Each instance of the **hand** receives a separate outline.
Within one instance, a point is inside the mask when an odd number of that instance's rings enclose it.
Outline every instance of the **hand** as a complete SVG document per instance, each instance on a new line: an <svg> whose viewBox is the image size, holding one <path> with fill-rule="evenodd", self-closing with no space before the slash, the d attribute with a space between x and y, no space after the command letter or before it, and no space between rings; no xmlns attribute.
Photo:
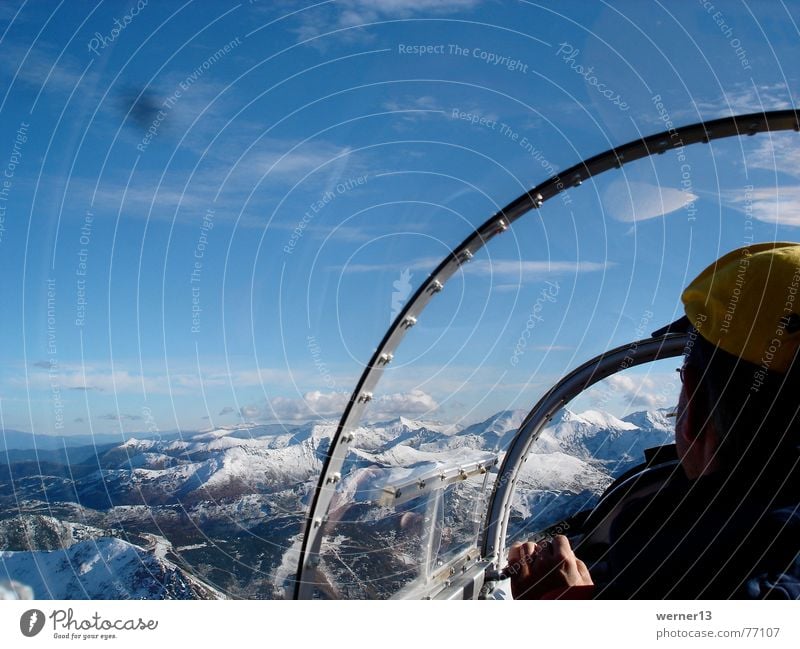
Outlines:
<svg viewBox="0 0 800 649"><path fill-rule="evenodd" d="M511 575L512 592L514 599L528 599L587 598L591 597L594 585L586 565L576 557L567 538L562 535L558 535L548 542L538 544L531 542L514 544L509 550L508 557L509 565L504 572Z"/></svg>

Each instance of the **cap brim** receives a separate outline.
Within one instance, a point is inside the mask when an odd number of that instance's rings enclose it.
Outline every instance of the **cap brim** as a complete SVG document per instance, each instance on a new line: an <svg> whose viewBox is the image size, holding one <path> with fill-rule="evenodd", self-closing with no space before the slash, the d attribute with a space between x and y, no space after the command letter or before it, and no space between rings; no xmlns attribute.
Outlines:
<svg viewBox="0 0 800 649"><path fill-rule="evenodd" d="M687 315L684 316L672 323L653 332L651 335L654 338L660 337L669 334L683 334L690 333L694 327Z"/></svg>

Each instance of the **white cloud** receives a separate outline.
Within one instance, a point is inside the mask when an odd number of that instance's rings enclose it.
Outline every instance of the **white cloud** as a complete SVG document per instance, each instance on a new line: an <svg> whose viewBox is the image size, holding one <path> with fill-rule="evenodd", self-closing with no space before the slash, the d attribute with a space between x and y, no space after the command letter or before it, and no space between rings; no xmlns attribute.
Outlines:
<svg viewBox="0 0 800 649"><path fill-rule="evenodd" d="M424 270L430 272L440 263L442 258L436 257L426 257L424 258L411 259L401 263L392 263L362 264L356 263L343 266L331 266L330 270L346 273L364 273L401 272L406 269L413 271Z"/></svg>
<svg viewBox="0 0 800 649"><path fill-rule="evenodd" d="M532 261L509 259L479 259L470 262L462 267L465 274L512 278L522 277L527 280L559 274L566 275L578 273L603 271L613 266L613 262L569 261ZM348 273L400 272L405 269L431 272L441 262L442 258L426 257L409 260L401 263L371 264L350 264L346 266L331 267L332 270ZM517 290L519 284L503 283L498 290L505 291Z"/></svg>
<svg viewBox="0 0 800 649"><path fill-rule="evenodd" d="M247 155L240 157L246 144L238 140L234 131L227 140L237 142L224 147L217 146L204 153L204 162L190 178L181 173L171 174L160 179L145 170L128 187L123 179L104 178L98 187L96 178L72 176L66 189L64 177L53 178L50 185L59 197L66 190L68 196L92 196L95 208L115 211L121 209L125 216L171 221L175 216L180 221L197 218L197 213L212 204L220 191L224 200L218 201L217 221L238 215L248 198L251 210L262 203L274 208L277 196L284 196L287 188L309 175L294 191L301 205L296 214L287 217L287 228L294 229L303 212L335 188L337 183L368 174L367 155L362 153L356 160L350 149L325 140L314 140L296 148L296 142L280 139L263 139ZM262 217L257 220L257 227L263 228L264 222ZM157 138L167 137L167 133L159 132Z"/></svg>
<svg viewBox="0 0 800 649"><path fill-rule="evenodd" d="M611 183L604 192L603 203L609 214L614 218L623 222L635 222L660 217L675 211L695 201L698 197L693 193L667 187L662 187L648 183L635 181L628 182L623 179L618 179Z"/></svg>
<svg viewBox="0 0 800 649"><path fill-rule="evenodd" d="M441 105L437 99L431 96L424 95L419 97L406 97L400 100L392 99L384 102L383 106L384 110L399 114L393 117L399 117L400 122L395 124L395 128L401 128L408 127L412 125L416 126L417 123L428 118L446 116L447 112Z"/></svg>
<svg viewBox="0 0 800 649"><path fill-rule="evenodd" d="M722 197L728 206L746 214L751 214L754 218L767 223L796 227L800 226L800 185L778 187L772 186L755 188L749 192L741 190L723 192Z"/></svg>
<svg viewBox="0 0 800 649"><path fill-rule="evenodd" d="M471 9L479 4L481 0L340 0L331 6L319 6L310 11L303 11L300 15L300 25L295 29L300 41L305 41L337 29L348 28L384 20L410 18L419 15L443 15ZM361 30L350 30L335 35L341 41L369 40L370 36ZM315 47L324 49L326 41L313 40L309 43Z"/></svg>
<svg viewBox="0 0 800 649"><path fill-rule="evenodd" d="M698 100L695 104L705 119L713 117L722 117L737 114L744 114L792 108L791 99L793 95L784 83L754 85L747 83L733 85L720 96L711 101Z"/></svg>
<svg viewBox="0 0 800 649"><path fill-rule="evenodd" d="M419 389L404 393L396 393L383 396L372 402L367 412L368 419L387 419L400 416L411 416L426 415L438 409L438 403L431 395Z"/></svg>
<svg viewBox="0 0 800 649"><path fill-rule="evenodd" d="M385 18L402 17L408 17L421 13L436 13L440 14L469 9L477 5L480 0L341 0L339 4L342 9L340 20L340 24L359 24Z"/></svg>
<svg viewBox="0 0 800 649"><path fill-rule="evenodd" d="M797 145L797 133L773 133L768 135L763 135L758 139L756 148L747 155L747 165L752 168L763 169L773 172L782 172L800 178L800 149Z"/></svg>
<svg viewBox="0 0 800 649"><path fill-rule="evenodd" d="M141 374L118 366L113 372L108 368L88 365L82 368L79 364L62 364L57 367L55 376L58 384L62 389L79 390L90 390L112 394L141 394L143 389L149 394L194 394L202 388L210 389L228 386L240 387L256 387L286 381L287 371L264 368L255 370L235 370L229 371L223 367L207 368L200 374L183 369L168 375L152 373ZM48 369L36 364L36 369L29 373L27 383L29 388L46 390L51 388L51 376ZM25 387L25 380L21 377L15 377L8 382L17 387ZM302 374L295 371L292 375L297 378Z"/></svg>
<svg viewBox="0 0 800 649"><path fill-rule="evenodd" d="M275 397L262 405L250 405L242 408L241 413L246 419L257 420L287 422L297 422L323 418L328 419L338 419L343 412L351 394L342 392L331 392L311 391L298 398ZM400 416L415 416L427 414L437 409L439 405L432 396L419 389L415 389L408 392L389 394L378 397L371 402L367 410L367 417L371 420L391 419Z"/></svg>
<svg viewBox="0 0 800 649"><path fill-rule="evenodd" d="M654 377L638 375L628 375L614 374L599 385L606 389L605 397L612 395L624 401L631 407L641 407L649 410L674 406L677 401L679 387L675 381L671 381L665 376Z"/></svg>
<svg viewBox="0 0 800 649"><path fill-rule="evenodd" d="M578 273L604 271L613 266L613 262L569 261L533 261L506 259L481 259L469 263L463 267L465 273L470 274L517 277L521 276L527 280L555 275L570 275Z"/></svg>

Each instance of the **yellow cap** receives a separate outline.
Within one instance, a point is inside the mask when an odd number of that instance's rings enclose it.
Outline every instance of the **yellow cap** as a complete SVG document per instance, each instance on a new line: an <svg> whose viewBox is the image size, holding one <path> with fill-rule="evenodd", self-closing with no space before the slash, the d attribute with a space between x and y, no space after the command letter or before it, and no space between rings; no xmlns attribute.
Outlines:
<svg viewBox="0 0 800 649"><path fill-rule="evenodd" d="M730 252L705 269L684 291L682 298L688 318L703 338L727 352L769 371L787 373L800 346L800 243L772 242L751 245Z"/></svg>

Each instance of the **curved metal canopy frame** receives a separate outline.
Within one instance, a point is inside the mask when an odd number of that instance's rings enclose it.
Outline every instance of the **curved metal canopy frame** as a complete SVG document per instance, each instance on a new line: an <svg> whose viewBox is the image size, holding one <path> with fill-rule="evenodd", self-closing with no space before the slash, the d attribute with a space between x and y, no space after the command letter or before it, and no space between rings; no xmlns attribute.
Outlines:
<svg viewBox="0 0 800 649"><path fill-rule="evenodd" d="M669 334L664 336L637 341L608 351L588 361L568 374L544 395L524 419L508 448L495 481L487 512L482 551L482 557L490 557L495 561L502 557L508 522L508 518L518 474L530 451L542 431L558 411L583 391L598 382L620 371L646 363L678 356L684 353L689 336L685 334Z"/></svg>
<svg viewBox="0 0 800 649"><path fill-rule="evenodd" d="M317 561L322 539L322 529L348 449L354 438L354 431L368 402L372 399L372 392L406 333L417 321L418 317L436 293L440 292L449 278L495 236L507 230L514 221L566 190L580 185L584 180L631 162L673 149L713 140L765 132L791 130L800 131L800 113L794 109L727 117L677 128L635 140L584 160L561 173L549 178L513 201L482 224L447 256L419 287L388 329L362 374L349 400L330 445L308 514L299 559L294 595L298 599L310 596L312 585L304 582L304 572Z"/></svg>

